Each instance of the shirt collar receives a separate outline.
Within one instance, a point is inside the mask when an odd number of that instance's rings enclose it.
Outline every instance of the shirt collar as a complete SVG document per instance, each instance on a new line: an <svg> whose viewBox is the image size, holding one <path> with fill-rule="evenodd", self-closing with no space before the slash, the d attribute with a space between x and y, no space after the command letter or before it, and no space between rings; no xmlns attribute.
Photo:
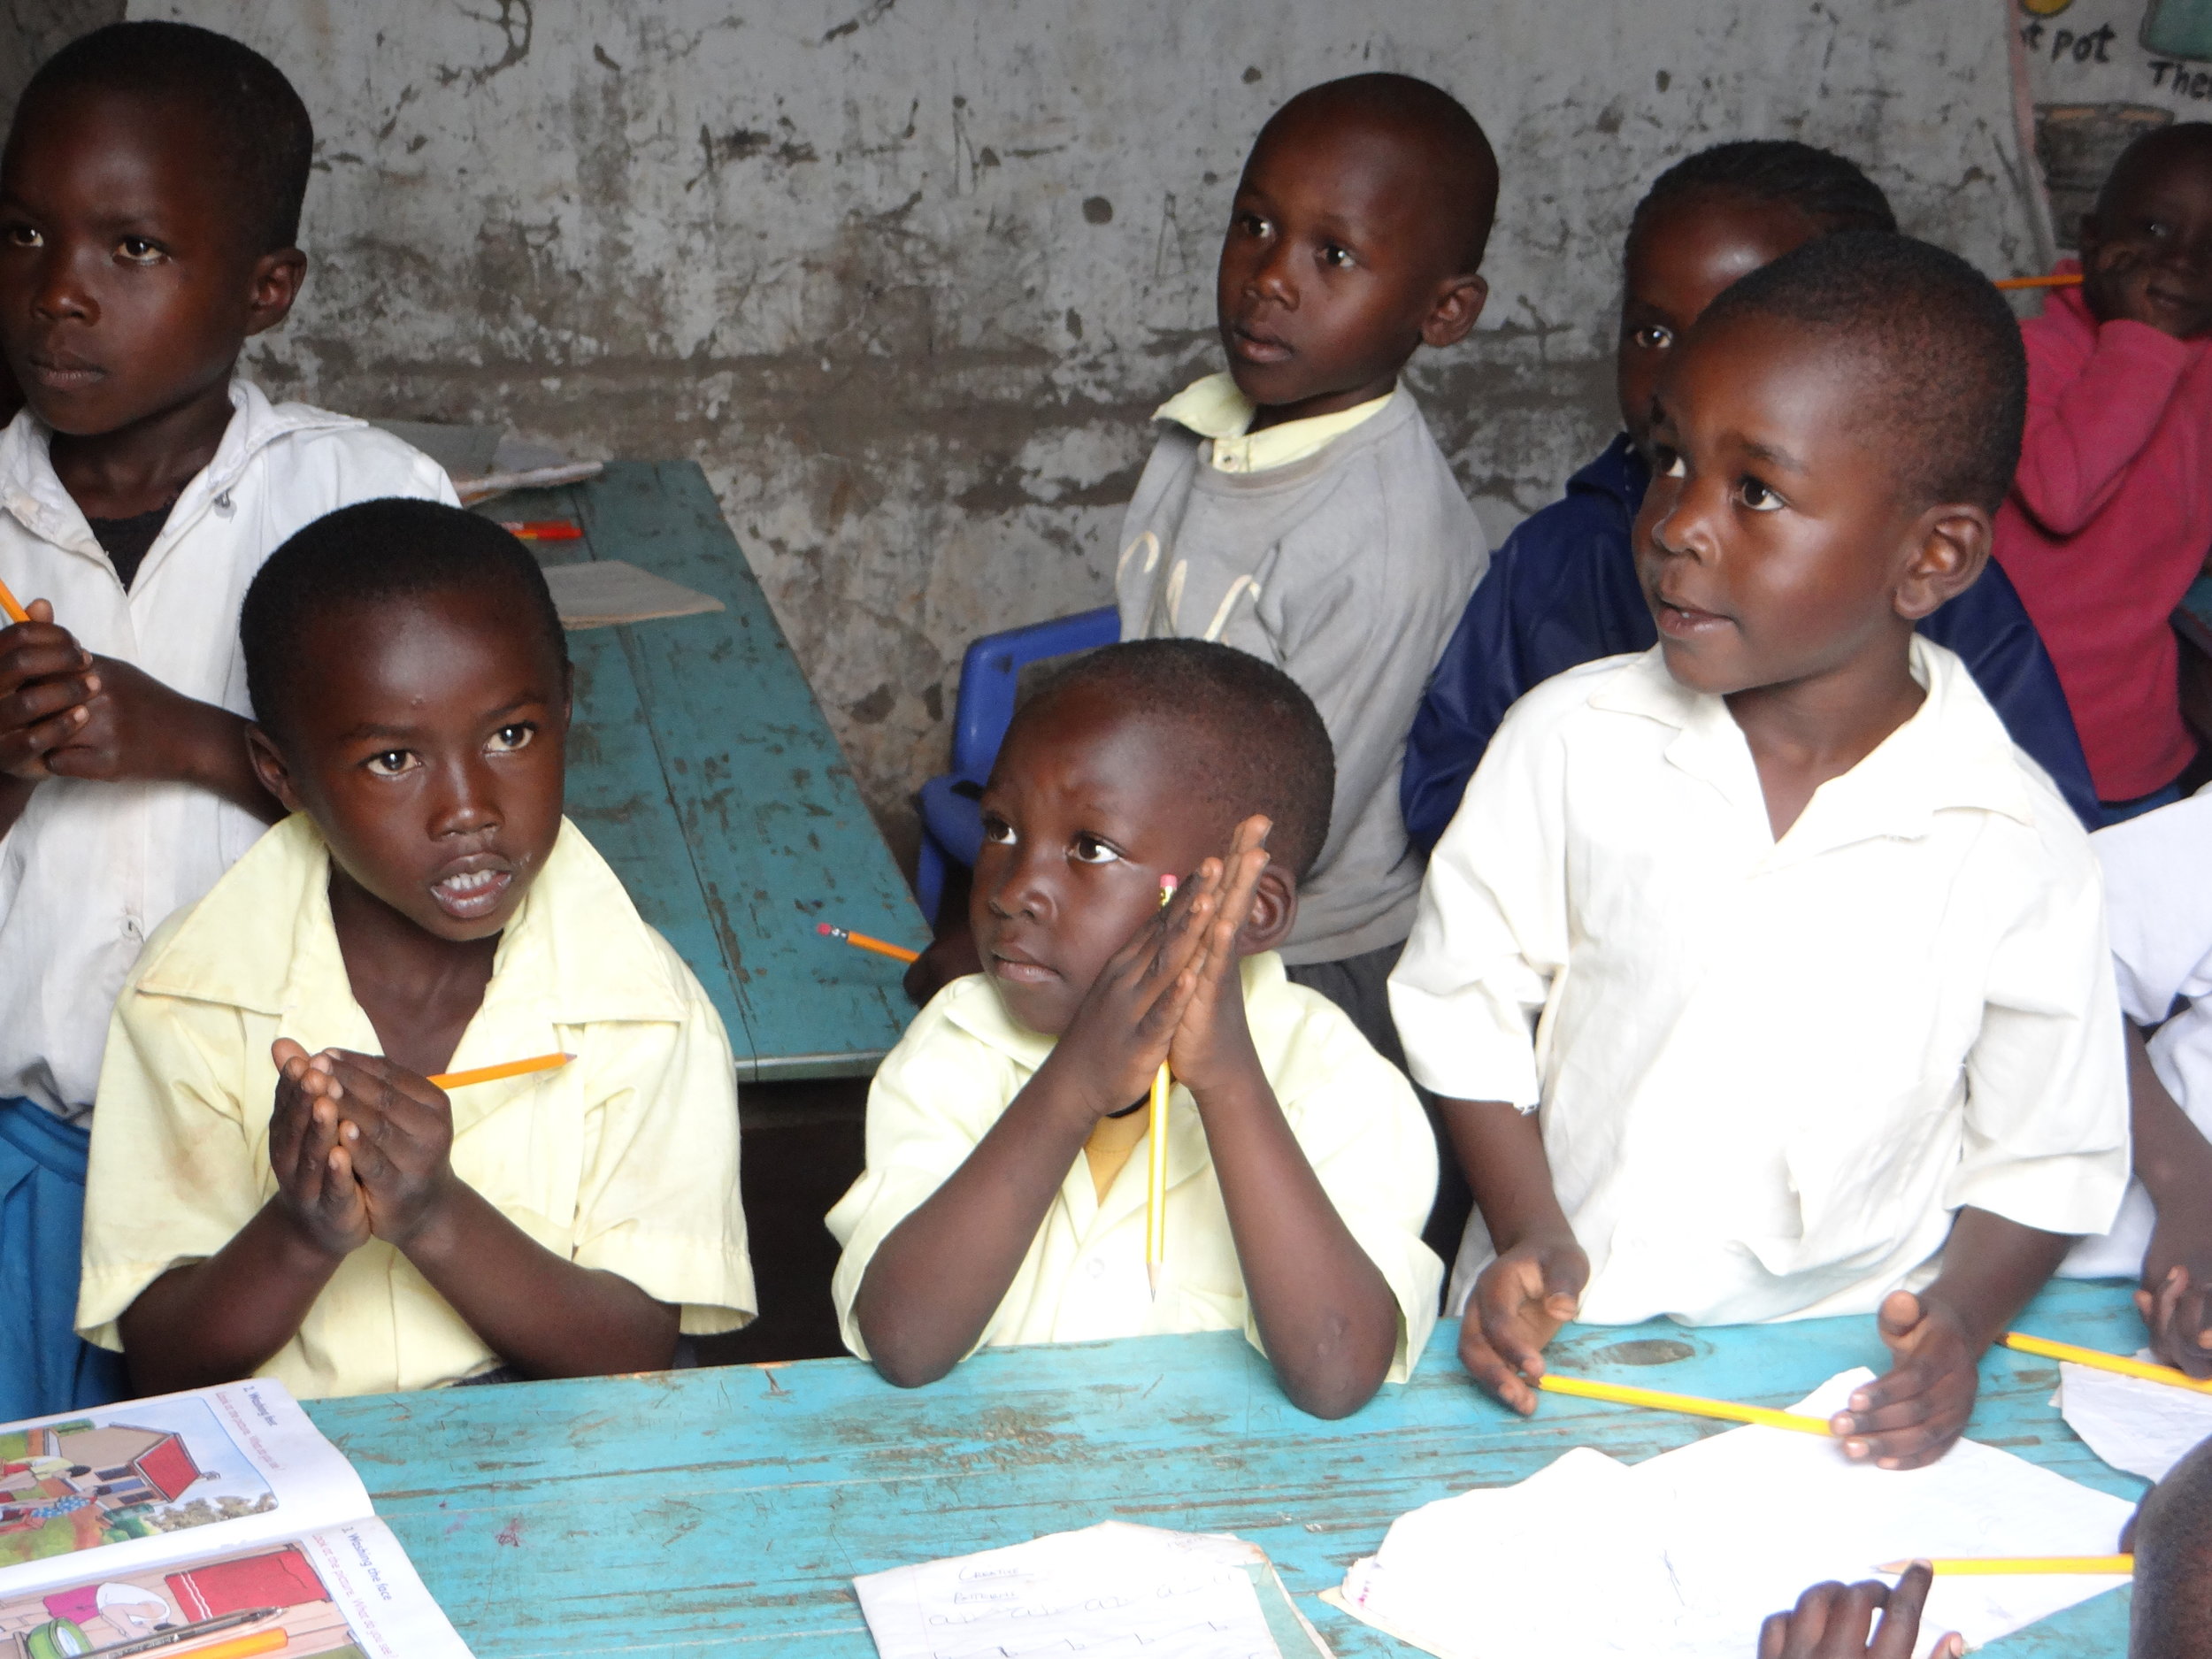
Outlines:
<svg viewBox="0 0 2212 1659"><path fill-rule="evenodd" d="M342 1006L353 1000L328 907L328 849L311 819L297 813L269 830L182 920L138 978L142 992L224 1004L280 1018L300 1008ZM680 974L641 918L612 870L574 826L564 819L556 844L501 939L483 1008L527 998L556 1025L602 1021L681 1022L687 1004Z"/></svg>
<svg viewBox="0 0 2212 1659"><path fill-rule="evenodd" d="M1232 373L1222 372L1202 378L1160 406L1153 419L1172 420L1211 442L1210 463L1221 471L1242 473L1263 472L1312 455L1334 438L1364 423L1386 407L1397 391L1333 414L1285 422L1252 434L1248 431L1258 407L1238 388Z"/></svg>
<svg viewBox="0 0 2212 1659"><path fill-rule="evenodd" d="M1978 810L2034 825L2037 805L2010 736L1955 654L1916 634L1909 642L1909 670L1926 692L1919 709L1850 772L1822 785L1777 849L1810 853L1883 835L1913 840L1927 833L1937 812ZM1709 781L1737 807L1765 814L1764 800L1747 741L1723 698L1683 687L1665 669L1662 647L1654 646L1592 694L1591 707L1657 720L1678 732L1665 749L1669 763Z"/></svg>
<svg viewBox="0 0 2212 1659"><path fill-rule="evenodd" d="M80 507L61 483L50 458L51 432L27 405L0 434L0 504L29 531L51 544L105 560ZM235 377L227 387L234 414L208 465L185 486L172 511L168 525L181 527L204 504L222 497L235 486L254 457L277 440L296 432L361 427L367 423L299 403L275 405L252 383Z"/></svg>

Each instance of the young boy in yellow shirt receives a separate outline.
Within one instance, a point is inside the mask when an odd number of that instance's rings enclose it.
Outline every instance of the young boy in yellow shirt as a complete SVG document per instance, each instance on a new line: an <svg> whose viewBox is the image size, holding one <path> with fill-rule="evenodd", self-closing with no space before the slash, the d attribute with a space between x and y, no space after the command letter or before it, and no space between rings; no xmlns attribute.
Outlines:
<svg viewBox="0 0 2212 1659"><path fill-rule="evenodd" d="M733 1064L720 1021L684 963L637 914L614 874L561 812L570 674L561 627L535 561L497 525L442 504L385 500L345 509L303 530L270 557L247 595L241 628L256 721L250 732L257 775L292 814L150 940L115 1008L95 1113L78 1328L89 1340L124 1351L135 1387L152 1394L262 1373L307 1396L416 1388L496 1376L550 1377L666 1367L680 1333L729 1331L752 1317L754 1295L739 1190ZM429 1076L557 1052L573 1056L560 1068L444 1091Z"/></svg>
<svg viewBox="0 0 2212 1659"><path fill-rule="evenodd" d="M1276 949L1295 923L1298 881L1326 836L1333 764L1320 717L1293 680L1257 657L1203 641L1159 640L1107 647L1065 671L1016 716L980 803L985 831L969 918L985 972L956 979L933 998L879 1071L870 1095L866 1171L827 1218L843 1249L833 1287L848 1345L904 1386L933 1381L979 1346L1239 1328L1266 1354L1291 1401L1317 1416L1344 1416L1410 1369L1433 1325L1441 1265L1419 1238L1436 1182L1433 1141L1409 1085L1327 999L1287 980ZM1164 1271L1156 1296L1147 1287L1148 1089L1164 1060L1171 1070ZM1158 902L1164 876L1183 882L1169 907Z"/></svg>

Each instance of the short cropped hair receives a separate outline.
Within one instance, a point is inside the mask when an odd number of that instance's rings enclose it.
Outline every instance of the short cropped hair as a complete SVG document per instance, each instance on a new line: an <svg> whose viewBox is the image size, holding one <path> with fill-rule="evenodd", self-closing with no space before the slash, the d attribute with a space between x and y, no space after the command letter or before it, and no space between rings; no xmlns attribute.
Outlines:
<svg viewBox="0 0 2212 1659"><path fill-rule="evenodd" d="M1310 869L1328 835L1335 779L1333 747L1313 701L1292 678L1265 660L1224 644L1183 637L1121 641L1090 653L1052 674L1025 706L1025 714L1077 690L1106 692L1117 706L1140 718L1177 726L1203 781L1201 802L1229 827L1255 813L1271 820L1268 846L1272 859L1302 879Z"/></svg>
<svg viewBox="0 0 2212 1659"><path fill-rule="evenodd" d="M257 255L295 245L312 157L313 131L308 111L288 79L270 60L234 39L208 29L179 22L146 20L111 23L64 46L37 70L18 101L16 127L57 96L80 92L108 92L187 104L207 124L216 147L206 161L240 200L240 227Z"/></svg>
<svg viewBox="0 0 2212 1659"><path fill-rule="evenodd" d="M1887 446L1898 486L1922 506L1962 501L1996 512L2010 489L2018 459L2026 406L2027 369L2018 324L1989 279L1957 256L1911 237L1871 232L1844 232L1815 239L1740 279L1716 298L1696 326L1701 334L1750 316L1773 317L1830 341L1857 366L1877 405L1862 429L1871 441Z"/></svg>
<svg viewBox="0 0 2212 1659"><path fill-rule="evenodd" d="M541 570L525 545L494 521L441 503L410 498L382 498L351 504L327 514L293 534L262 565L242 601L240 630L249 695L257 723L280 734L294 687L304 665L303 645L310 624L336 611L464 589L494 588L511 597L515 626L531 632L565 672L568 662L565 634Z"/></svg>
<svg viewBox="0 0 2212 1659"><path fill-rule="evenodd" d="M1317 84L1296 94L1271 117L1261 135L1287 119L1348 118L1417 135L1440 165L1432 180L1442 198L1431 204L1435 211L1456 218L1461 234L1461 271L1479 269L1494 219L1499 173L1493 146L1471 112L1448 91L1430 82L1402 73L1370 72Z"/></svg>
<svg viewBox="0 0 2212 1659"><path fill-rule="evenodd" d="M2199 1655L2212 1654L2212 1440L2207 1440L2185 1455L2147 1495L2137 1515L2132 1539L2135 1564L2131 1653L2142 1655Z"/></svg>
<svg viewBox="0 0 2212 1659"><path fill-rule="evenodd" d="M1800 212L1822 235L1848 229L1893 233L1899 228L1887 197L1857 165L1839 154L1793 140L1740 140L1711 146L1675 163L1655 179L1632 212L1630 233L1632 242L1655 212L1675 204L1701 197L1728 196L1756 204L1786 205Z"/></svg>

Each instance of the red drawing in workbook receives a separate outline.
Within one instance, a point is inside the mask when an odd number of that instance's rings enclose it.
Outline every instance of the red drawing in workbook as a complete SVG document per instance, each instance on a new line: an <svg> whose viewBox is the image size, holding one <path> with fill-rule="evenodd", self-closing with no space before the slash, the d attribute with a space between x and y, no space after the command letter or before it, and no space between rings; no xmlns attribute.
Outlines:
<svg viewBox="0 0 2212 1659"><path fill-rule="evenodd" d="M378 1519L357 1473L278 1383L258 1379L0 1427L0 1659L246 1659L276 1654L306 1659L470 1659L469 1651L424 1586L397 1541Z"/></svg>

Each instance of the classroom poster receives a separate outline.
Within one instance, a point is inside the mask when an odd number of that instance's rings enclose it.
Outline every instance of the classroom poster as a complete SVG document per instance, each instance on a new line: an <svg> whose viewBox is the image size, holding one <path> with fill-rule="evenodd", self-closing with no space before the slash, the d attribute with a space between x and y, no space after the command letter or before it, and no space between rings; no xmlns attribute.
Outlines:
<svg viewBox="0 0 2212 1659"><path fill-rule="evenodd" d="M2014 0L2026 95L2032 105L2037 155L2044 173L2056 241L2063 250L2075 248L2079 219L2119 152L2141 133L2178 120L2212 120L2212 0Z"/></svg>

